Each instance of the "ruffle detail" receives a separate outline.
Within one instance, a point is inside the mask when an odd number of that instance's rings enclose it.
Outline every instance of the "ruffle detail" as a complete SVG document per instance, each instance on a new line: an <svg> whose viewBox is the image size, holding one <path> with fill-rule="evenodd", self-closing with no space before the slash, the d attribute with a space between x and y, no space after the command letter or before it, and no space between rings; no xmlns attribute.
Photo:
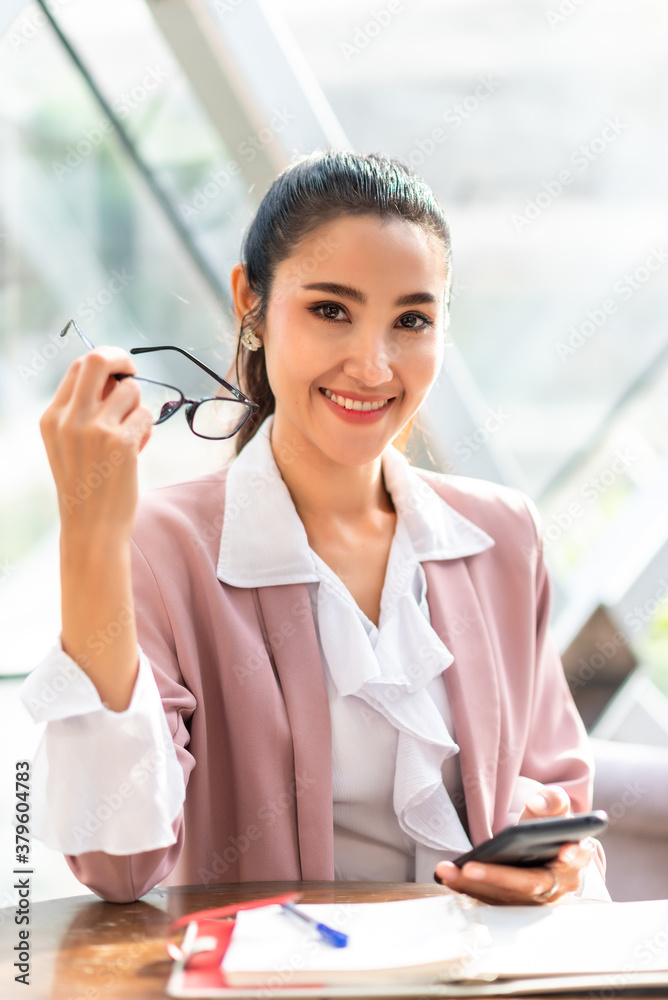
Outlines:
<svg viewBox="0 0 668 1000"><path fill-rule="evenodd" d="M470 842L443 783L442 768L444 761L460 751L427 687L451 665L454 657L433 629L413 593L403 590L389 609L384 607L379 630L372 625L370 634L349 593L339 579L323 563L318 594L318 625L323 649L327 650L327 666L340 696L357 696L387 720L399 733L394 784L393 804L401 829L417 843L454 856L471 848Z"/></svg>

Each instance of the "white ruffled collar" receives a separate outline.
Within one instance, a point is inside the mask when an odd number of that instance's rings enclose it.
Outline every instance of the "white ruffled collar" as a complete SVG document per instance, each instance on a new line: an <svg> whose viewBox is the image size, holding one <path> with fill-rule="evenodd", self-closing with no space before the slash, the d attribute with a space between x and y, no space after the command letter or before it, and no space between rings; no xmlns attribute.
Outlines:
<svg viewBox="0 0 668 1000"><path fill-rule="evenodd" d="M231 465L227 476L225 508L216 576L223 582L238 587L255 587L319 581L319 576L305 530L274 459L270 439L273 417L268 417ZM414 471L405 458L391 445L382 454L384 479L398 515L410 538L415 553L419 562L459 558L479 553L495 544L490 536L451 507Z"/></svg>

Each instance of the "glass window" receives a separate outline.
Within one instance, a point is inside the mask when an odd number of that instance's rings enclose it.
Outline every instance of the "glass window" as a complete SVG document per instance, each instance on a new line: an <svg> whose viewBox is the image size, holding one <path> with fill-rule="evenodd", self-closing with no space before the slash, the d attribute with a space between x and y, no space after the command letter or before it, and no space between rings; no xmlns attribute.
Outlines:
<svg viewBox="0 0 668 1000"><path fill-rule="evenodd" d="M58 338L59 329L73 316L95 344L135 345L169 343L184 345L225 376L231 363L234 324L222 290L229 287L229 271L238 258L240 234L254 207L240 175L225 173L231 158L223 139L211 124L144 5L133 0L74 0L51 6L61 29L89 72L136 152L135 161L82 73L36 4L29 4L0 41L0 449L1 466L12 474L0 476L0 629L3 635L0 673L20 673L32 667L58 630L57 524L54 491L37 423L71 360L85 349L77 337ZM222 464L230 447L196 440L182 419L176 419L157 429L142 462L143 485L174 481ZM187 394L207 394L215 382L173 352L137 359L138 372L181 386ZM174 225L150 185L157 183L178 222Z"/></svg>
<svg viewBox="0 0 668 1000"><path fill-rule="evenodd" d="M451 335L490 407L505 414L493 441L514 458L523 486L538 502L553 536L548 554L560 583L572 590L591 557L599 560L601 545L666 463L665 381L668 356L668 246L665 241L667 200L664 178L668 138L664 101L668 80L665 50L668 10L659 2L611 0L605 4L498 3L494 0L421 0L417 4L360 6L350 0L337 4L336 27L326 31L332 8L294 0L279 0L279 6L355 148L386 151L412 164L432 186L451 219L455 267ZM581 511L564 530L570 508Z"/></svg>

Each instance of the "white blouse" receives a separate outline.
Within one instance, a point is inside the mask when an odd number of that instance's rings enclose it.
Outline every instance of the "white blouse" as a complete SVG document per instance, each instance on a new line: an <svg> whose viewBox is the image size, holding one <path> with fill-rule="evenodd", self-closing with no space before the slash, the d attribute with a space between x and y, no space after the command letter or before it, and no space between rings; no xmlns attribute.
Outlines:
<svg viewBox="0 0 668 1000"><path fill-rule="evenodd" d="M344 583L309 546L306 532L275 462L269 439L271 417L236 459L227 474L226 501L236 516L224 520L217 574L223 582L240 588L304 582L308 587L327 685L332 722L335 877L347 880L432 881L436 861L455 857L471 847L450 795L461 791L461 777L443 673L454 658L431 626L422 561L455 558L481 552L495 543L488 535L449 506L412 469L406 459L391 445L382 454L383 477L398 515L382 593L378 628L360 610Z"/></svg>
<svg viewBox="0 0 668 1000"><path fill-rule="evenodd" d="M269 418L229 468L217 577L239 588L302 582L308 586L321 653L332 718L335 878L387 881L431 881L436 861L454 857L471 846L451 796L462 792L458 754L443 674L454 658L430 625L423 561L458 558L480 552L495 544L487 534L455 511L420 478L397 450L389 446L382 455L383 476L398 516L382 594L378 628L364 614L338 576L310 549L306 533L272 455ZM93 850L123 855L160 848L174 842L172 824L182 806L186 792L152 671L141 648L139 673L129 709L118 714L105 708L91 682L59 644L25 681L21 699L36 720L48 723L33 765L34 834L50 846L71 855ZM520 777L513 806L517 814L538 784ZM249 494L254 504L243 504Z"/></svg>

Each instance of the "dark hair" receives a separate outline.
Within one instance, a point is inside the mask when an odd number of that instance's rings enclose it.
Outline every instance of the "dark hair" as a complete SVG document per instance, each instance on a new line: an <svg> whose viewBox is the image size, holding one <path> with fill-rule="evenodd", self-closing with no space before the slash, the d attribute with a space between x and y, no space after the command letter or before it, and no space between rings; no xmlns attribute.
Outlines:
<svg viewBox="0 0 668 1000"><path fill-rule="evenodd" d="M275 411L275 399L268 380L263 349L251 352L241 344L241 336L245 330L260 328L265 318L273 279L277 266L296 252L300 243L325 223L346 215L374 215L380 218L400 218L418 225L437 236L442 243L448 271L447 299L449 292L451 261L450 233L447 221L430 188L415 172L399 161L377 154L364 154L342 151L318 151L295 161L278 175L266 193L244 237L241 253L250 289L258 297L255 306L242 319L236 356L237 379L251 398L259 404L259 409L244 425L235 440L237 454L253 436L266 417Z"/></svg>

